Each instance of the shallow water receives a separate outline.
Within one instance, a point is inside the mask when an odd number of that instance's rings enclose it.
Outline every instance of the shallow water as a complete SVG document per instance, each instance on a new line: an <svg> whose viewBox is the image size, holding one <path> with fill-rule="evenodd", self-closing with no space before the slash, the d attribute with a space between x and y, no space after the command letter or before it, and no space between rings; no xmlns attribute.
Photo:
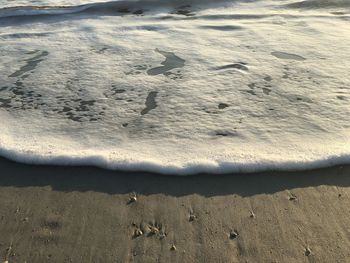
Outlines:
<svg viewBox="0 0 350 263"><path fill-rule="evenodd" d="M99 166L112 169L141 170L172 174L243 172L271 169L281 170L314 168L350 162L350 80L348 72L350 65L350 2L341 0L271 1L267 0L255 1L146 0L134 1L0 1L0 154L9 158L30 163L82 164Z"/></svg>

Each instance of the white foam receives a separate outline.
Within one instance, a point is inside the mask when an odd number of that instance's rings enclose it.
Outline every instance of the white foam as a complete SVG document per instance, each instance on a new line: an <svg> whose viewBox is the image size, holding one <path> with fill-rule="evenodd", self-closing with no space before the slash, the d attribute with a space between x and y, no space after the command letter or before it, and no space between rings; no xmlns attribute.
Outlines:
<svg viewBox="0 0 350 263"><path fill-rule="evenodd" d="M105 4L88 3L95 8L93 12L77 13L73 16L37 17L33 20L18 18L3 18L0 27L0 155L16 161L36 164L87 165L132 171L147 171L168 174L251 172L266 170L301 170L350 163L350 79L348 73L350 66L350 40L346 10L338 9L307 10L303 13L287 6L295 1L276 2L267 0L203 5L196 1L190 6L183 6L164 4L158 10L141 1L143 16L111 14ZM80 2L64 11L85 7L86 2ZM57 15L55 7L37 10ZM137 10L137 2L133 2L131 13Z"/></svg>
<svg viewBox="0 0 350 263"><path fill-rule="evenodd" d="M335 145L329 150L335 153L325 156L324 148L321 141L316 144L305 144L303 148L298 145L280 145L274 148L267 144L256 145L234 144L226 142L224 146L190 142L169 142L162 140L138 143L123 143L117 148L97 147L78 144L74 141L60 140L56 138L44 138L39 146L32 143L28 145L12 141L11 147L6 147L7 139L5 144L1 142L2 147L0 154L12 160L30 164L79 166L83 165L94 166L114 170L155 172L163 174L180 175L187 175L201 173L247 173L271 170L278 171L294 171L320 168L344 164L348 164L350 160L349 149L341 145Z"/></svg>

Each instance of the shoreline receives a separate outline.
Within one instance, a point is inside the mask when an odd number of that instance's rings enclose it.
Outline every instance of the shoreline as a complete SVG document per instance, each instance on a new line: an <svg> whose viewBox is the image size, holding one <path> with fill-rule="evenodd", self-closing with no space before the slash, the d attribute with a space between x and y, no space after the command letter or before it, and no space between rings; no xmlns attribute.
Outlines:
<svg viewBox="0 0 350 263"><path fill-rule="evenodd" d="M161 262L345 262L350 256L350 233L348 229L350 222L350 212L348 208L350 197L350 166L346 165L303 172L269 172L250 174L171 176L142 173L119 172L90 167L37 166L16 163L0 157L0 237L0 260L12 262ZM131 201L135 193L137 198L135 202Z"/></svg>

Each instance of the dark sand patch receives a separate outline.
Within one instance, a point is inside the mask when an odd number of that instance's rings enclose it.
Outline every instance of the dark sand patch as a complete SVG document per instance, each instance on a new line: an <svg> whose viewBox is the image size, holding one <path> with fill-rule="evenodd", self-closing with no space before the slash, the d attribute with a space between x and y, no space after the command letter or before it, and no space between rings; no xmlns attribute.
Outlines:
<svg viewBox="0 0 350 263"><path fill-rule="evenodd" d="M348 14L346 12L336 11L335 12L331 12L331 14L339 16L338 15L340 16Z"/></svg>
<svg viewBox="0 0 350 263"><path fill-rule="evenodd" d="M240 26L224 25L220 26L210 25L206 25L204 26L200 26L200 28L205 29L217 30L222 31L234 31L244 29Z"/></svg>
<svg viewBox="0 0 350 263"><path fill-rule="evenodd" d="M131 13L130 9L126 7L121 7L123 8L119 8L118 11L119 13L128 14L126 13Z"/></svg>
<svg viewBox="0 0 350 263"><path fill-rule="evenodd" d="M163 66L152 68L147 71L147 74L152 76L162 74L164 74L169 71L176 68L180 68L184 67L185 63L185 60L175 55L174 53L170 52L162 51L158 49L154 50L166 58L165 61L161 62L161 63Z"/></svg>
<svg viewBox="0 0 350 263"><path fill-rule="evenodd" d="M251 83L247 85L250 89L254 89L256 87L256 83Z"/></svg>
<svg viewBox="0 0 350 263"><path fill-rule="evenodd" d="M94 50L96 53L101 54L106 53L104 52L110 48L107 47L102 47L96 50Z"/></svg>
<svg viewBox="0 0 350 263"><path fill-rule="evenodd" d="M271 91L271 89L264 87L262 89L264 94L269 95Z"/></svg>
<svg viewBox="0 0 350 263"><path fill-rule="evenodd" d="M105 113L103 110L96 108L95 103L97 102L94 100L72 99L65 98L61 97L58 97L59 104L51 110L58 113L73 121L78 122L91 121L95 121L100 120ZM63 108L57 108L57 106L61 106Z"/></svg>
<svg viewBox="0 0 350 263"><path fill-rule="evenodd" d="M3 91L7 90L9 87L7 86L2 86L4 87L0 87L0 92Z"/></svg>
<svg viewBox="0 0 350 263"><path fill-rule="evenodd" d="M272 55L280 59L291 60L303 61L307 59L303 57L302 56L290 53L283 52L277 51L273 51L275 52L271 52L271 56Z"/></svg>
<svg viewBox="0 0 350 263"><path fill-rule="evenodd" d="M145 106L146 104L146 108L141 111L141 115L145 115L146 114L153 109L155 109L157 106L156 100L155 100L157 96L158 92L153 91L149 93L146 99Z"/></svg>
<svg viewBox="0 0 350 263"><path fill-rule="evenodd" d="M229 105L225 103L219 103L218 108L221 109L225 109L225 108L229 107Z"/></svg>
<svg viewBox="0 0 350 263"><path fill-rule="evenodd" d="M141 15L145 12L141 9L134 11L133 14L137 15Z"/></svg>
<svg viewBox="0 0 350 263"><path fill-rule="evenodd" d="M3 108L10 108L13 106L11 105L12 99L10 98L5 98L7 99L3 98L0 98L0 107Z"/></svg>
<svg viewBox="0 0 350 263"><path fill-rule="evenodd" d="M264 80L268 82L271 82L272 81L272 77L271 76L268 76L264 77Z"/></svg>
<svg viewBox="0 0 350 263"><path fill-rule="evenodd" d="M33 57L26 60L24 61L27 62L27 63L18 70L7 77L18 77L22 75L27 72L34 70L37 66L38 64L44 60L43 57L46 57L49 53L46 51L37 51L35 52L40 52L39 54Z"/></svg>
<svg viewBox="0 0 350 263"><path fill-rule="evenodd" d="M0 34L0 38L4 39L23 38L27 38L44 37L48 36L53 33L47 32L40 32L36 33L16 33L4 34Z"/></svg>
<svg viewBox="0 0 350 263"><path fill-rule="evenodd" d="M347 0L304 0L302 1L296 2L284 5L283 7L299 9L307 9L336 8L346 8L350 7L350 2Z"/></svg>
<svg viewBox="0 0 350 263"><path fill-rule="evenodd" d="M218 67L215 69L218 70L233 69L244 70L242 71L247 71L249 70L245 63L233 63L235 64L230 64Z"/></svg>
<svg viewBox="0 0 350 263"><path fill-rule="evenodd" d="M219 130L215 132L215 136L228 137L233 137L238 136L238 134L236 130L231 131L223 130Z"/></svg>
<svg viewBox="0 0 350 263"><path fill-rule="evenodd" d="M248 93L255 96L257 95L255 91L253 90L239 90L244 93Z"/></svg>
<svg viewBox="0 0 350 263"><path fill-rule="evenodd" d="M337 97L336 95L337 99L345 101L346 99L347 101L347 97L343 95L338 95Z"/></svg>
<svg viewBox="0 0 350 263"><path fill-rule="evenodd" d="M195 15L195 13L193 13L191 9L191 5L185 5L178 7L175 11L170 14L174 14L186 16L190 17Z"/></svg>

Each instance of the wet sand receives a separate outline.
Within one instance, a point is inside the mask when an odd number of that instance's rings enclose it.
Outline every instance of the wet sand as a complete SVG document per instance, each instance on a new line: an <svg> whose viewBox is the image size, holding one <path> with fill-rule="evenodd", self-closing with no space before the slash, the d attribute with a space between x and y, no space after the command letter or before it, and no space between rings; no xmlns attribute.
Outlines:
<svg viewBox="0 0 350 263"><path fill-rule="evenodd" d="M350 166L336 167L305 172L270 172L259 174L231 175L205 175L185 177L174 177L149 174L116 172L87 167L28 166L0 159L0 262L104 262L347 262L350 257Z"/></svg>

